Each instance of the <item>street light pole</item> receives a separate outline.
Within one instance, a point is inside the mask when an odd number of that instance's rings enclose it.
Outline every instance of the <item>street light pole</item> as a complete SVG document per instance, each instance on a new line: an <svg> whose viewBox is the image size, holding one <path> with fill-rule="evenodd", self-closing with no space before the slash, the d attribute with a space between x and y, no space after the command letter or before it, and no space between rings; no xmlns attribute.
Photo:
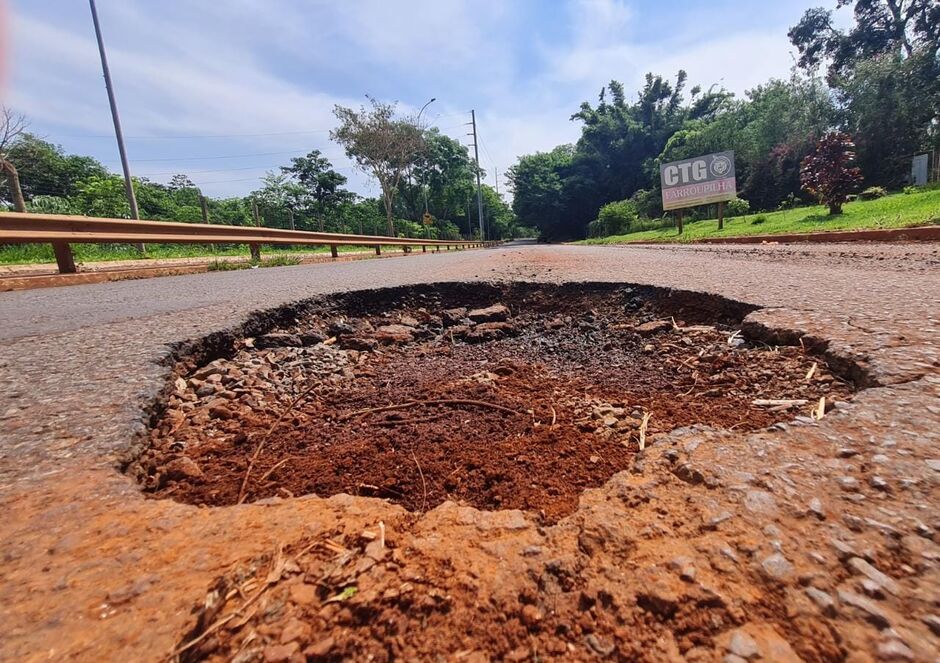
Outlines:
<svg viewBox="0 0 940 663"><path fill-rule="evenodd" d="M132 218L139 219L139 213L131 176L123 135L106 53L98 16L94 0L89 0L105 83L107 92L124 176L126 193ZM143 252L144 248L143 244L137 244L137 249Z"/></svg>
<svg viewBox="0 0 940 663"><path fill-rule="evenodd" d="M422 181L421 185L424 201L424 211L425 215L428 214L428 199L426 187L426 181ZM436 98L432 98L422 106L417 116L416 123L420 129L420 118L426 108L432 103L436 101ZM426 225L426 236L430 239L430 233L429 226Z"/></svg>

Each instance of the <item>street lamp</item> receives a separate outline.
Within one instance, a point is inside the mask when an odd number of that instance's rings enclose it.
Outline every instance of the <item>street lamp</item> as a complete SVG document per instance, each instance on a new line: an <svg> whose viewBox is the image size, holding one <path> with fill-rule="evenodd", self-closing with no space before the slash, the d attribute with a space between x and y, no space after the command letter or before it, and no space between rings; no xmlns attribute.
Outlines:
<svg viewBox="0 0 940 663"><path fill-rule="evenodd" d="M420 127L420 119L422 114L427 107L432 103L436 101L436 98L432 98L427 102L422 107L419 112L416 120L416 124ZM422 190L424 199L425 207L425 215L428 214L428 199L426 187L426 182L422 181ZM426 225L426 235L429 237L430 232L428 227Z"/></svg>

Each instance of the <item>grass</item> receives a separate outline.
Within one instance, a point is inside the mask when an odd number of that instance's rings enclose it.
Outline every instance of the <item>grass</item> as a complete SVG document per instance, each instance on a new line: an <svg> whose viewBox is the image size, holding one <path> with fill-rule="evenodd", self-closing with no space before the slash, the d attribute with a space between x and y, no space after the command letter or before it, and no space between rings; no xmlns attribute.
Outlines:
<svg viewBox="0 0 940 663"><path fill-rule="evenodd" d="M580 244L618 244L640 241L687 242L710 237L728 237L761 234L801 233L825 231L888 228L899 228L940 223L940 188L907 194L895 194L871 201L857 201L846 204L842 215L829 216L826 207L816 206L776 212L754 214L724 219L724 230L718 231L716 219L686 222L682 236L672 226L641 230L622 235L582 240Z"/></svg>
<svg viewBox="0 0 940 663"><path fill-rule="evenodd" d="M130 244L71 244L76 263L104 262L122 260L185 258L249 257L248 245L223 245L215 247L208 245L176 244L149 244L146 248L146 254L142 256ZM0 245L0 264L12 265L19 264L54 263L55 258L50 244L16 244L12 245ZM295 256L299 254L313 254L329 252L329 247L317 246L275 247L262 245L262 256ZM367 250L362 247L348 246L340 246L338 252L350 252Z"/></svg>
<svg viewBox="0 0 940 663"><path fill-rule="evenodd" d="M261 267L273 267L297 265L301 263L301 256L279 255L271 258L263 258L258 262L242 262L219 260L218 259L210 263L207 268L208 271L231 271Z"/></svg>

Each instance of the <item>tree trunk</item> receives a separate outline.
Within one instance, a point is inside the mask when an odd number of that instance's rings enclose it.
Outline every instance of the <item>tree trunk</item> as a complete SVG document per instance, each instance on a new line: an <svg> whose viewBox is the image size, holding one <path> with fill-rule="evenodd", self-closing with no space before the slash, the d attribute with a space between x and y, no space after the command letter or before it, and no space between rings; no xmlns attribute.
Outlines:
<svg viewBox="0 0 940 663"><path fill-rule="evenodd" d="M4 159L0 159L0 167L5 175L7 180L15 212L25 213L27 211L21 189L17 170L12 163Z"/></svg>
<svg viewBox="0 0 940 663"><path fill-rule="evenodd" d="M395 231L393 215L393 210L394 200L393 196L386 192L383 196L387 215L387 234L390 238L395 236Z"/></svg>
<svg viewBox="0 0 940 663"><path fill-rule="evenodd" d="M842 203L829 203L829 215L834 216L842 214Z"/></svg>

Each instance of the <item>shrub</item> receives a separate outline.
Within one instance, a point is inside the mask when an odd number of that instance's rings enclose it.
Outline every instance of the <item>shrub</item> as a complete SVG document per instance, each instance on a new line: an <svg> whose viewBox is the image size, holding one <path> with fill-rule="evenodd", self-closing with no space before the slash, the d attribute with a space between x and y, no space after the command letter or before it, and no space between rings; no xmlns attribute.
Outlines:
<svg viewBox="0 0 940 663"><path fill-rule="evenodd" d="M631 226L639 219L634 203L629 200L623 200L605 204L599 211L597 219L589 224L588 233L590 237L603 237L624 234L630 231Z"/></svg>
<svg viewBox="0 0 940 663"><path fill-rule="evenodd" d="M888 193L885 188L878 186L874 186L866 189L861 192L858 197L862 200L874 200L886 196Z"/></svg>
<svg viewBox="0 0 940 663"><path fill-rule="evenodd" d="M751 225L756 225L763 224L767 220L765 216L763 215L759 215L751 221Z"/></svg>
<svg viewBox="0 0 940 663"><path fill-rule="evenodd" d="M655 219L661 217L663 213L662 207L661 192L657 189L640 189L635 192L629 200L633 203L639 217L650 219Z"/></svg>
<svg viewBox="0 0 940 663"><path fill-rule="evenodd" d="M750 203L746 200L739 198L735 198L727 202L726 207L728 217L729 216L745 216L750 210Z"/></svg>
<svg viewBox="0 0 940 663"><path fill-rule="evenodd" d="M915 186L906 186L903 188L903 192L905 195L909 195L917 193L919 189Z"/></svg>
<svg viewBox="0 0 940 663"><path fill-rule="evenodd" d="M816 197L820 203L828 206L830 215L841 214L843 204L847 201L849 194L863 181L860 169L852 165L856 157L855 146L848 134L840 132L830 132L820 139L813 153L805 157L801 165L801 183L804 189Z"/></svg>

